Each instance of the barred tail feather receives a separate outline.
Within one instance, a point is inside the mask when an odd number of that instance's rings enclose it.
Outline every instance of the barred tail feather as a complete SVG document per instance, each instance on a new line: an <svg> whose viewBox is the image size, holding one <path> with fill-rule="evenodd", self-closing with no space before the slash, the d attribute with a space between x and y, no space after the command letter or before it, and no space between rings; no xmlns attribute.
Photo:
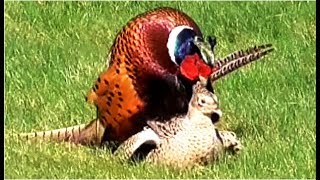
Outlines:
<svg viewBox="0 0 320 180"><path fill-rule="evenodd" d="M257 53L262 52L267 49L272 47L272 44L265 44L263 45L256 46L246 49L247 50L242 50L234 52L228 55L224 58L223 59L219 59L214 63L214 67L220 68L230 62L237 59L247 56L251 54L253 54Z"/></svg>
<svg viewBox="0 0 320 180"><path fill-rule="evenodd" d="M77 125L59 129L44 131L28 133L22 133L18 134L19 137L26 140L36 139L36 140L40 139L44 140L49 139L49 140L66 141L72 137L78 136L82 130L86 127L86 124L79 124L81 125Z"/></svg>
<svg viewBox="0 0 320 180"><path fill-rule="evenodd" d="M225 58L219 62L217 62L219 67L218 70L217 70L210 75L210 79L211 83L215 82L215 81L224 76L238 69L243 66L261 58L274 50L271 46L273 46L271 44L267 44L267 45L260 46L248 49L245 53L240 53L236 55L232 58L228 59L229 56Z"/></svg>
<svg viewBox="0 0 320 180"><path fill-rule="evenodd" d="M64 128L46 131L37 132L29 133L22 133L18 134L19 138L27 140L52 140L58 142L64 141L71 142L76 144L89 145L100 145L101 143L105 128L103 126L99 120L95 119L96 120L92 120L89 124L82 124L68 127Z"/></svg>

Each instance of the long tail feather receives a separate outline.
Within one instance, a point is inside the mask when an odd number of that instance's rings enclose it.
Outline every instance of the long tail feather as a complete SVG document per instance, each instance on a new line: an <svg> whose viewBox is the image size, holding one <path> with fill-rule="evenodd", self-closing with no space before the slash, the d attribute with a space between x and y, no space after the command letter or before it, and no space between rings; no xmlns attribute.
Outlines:
<svg viewBox="0 0 320 180"><path fill-rule="evenodd" d="M266 44L262 45L256 46L246 49L247 50L242 50L234 52L226 56L225 58L216 60L214 64L214 68L220 68L224 65L225 65L231 61L238 59L242 57L248 56L248 55L257 53L262 52L267 49L272 47L272 44Z"/></svg>
<svg viewBox="0 0 320 180"><path fill-rule="evenodd" d="M95 119L96 120L92 120L89 124L83 124L52 130L44 131L29 133L22 133L18 134L18 137L22 139L29 140L52 140L58 142L64 141L71 142L76 143L74 144L91 145L97 145L101 143L101 141L105 128L101 125L100 121Z"/></svg>
<svg viewBox="0 0 320 180"><path fill-rule="evenodd" d="M82 130L86 127L86 124L82 124L78 125L72 126L69 127L51 130L45 131L36 132L28 133L22 133L18 134L19 137L25 139L25 140L38 139L44 140L47 139L61 141L66 141L71 137L78 136Z"/></svg>
<svg viewBox="0 0 320 180"><path fill-rule="evenodd" d="M247 52L243 53L242 52L244 51L239 51L228 56L219 62L217 62L217 67L220 67L215 71L211 74L210 79L211 83L215 82L215 81L224 76L238 69L243 66L261 58L274 50L271 44L266 44L268 45L264 45L256 47L256 46L245 51Z"/></svg>

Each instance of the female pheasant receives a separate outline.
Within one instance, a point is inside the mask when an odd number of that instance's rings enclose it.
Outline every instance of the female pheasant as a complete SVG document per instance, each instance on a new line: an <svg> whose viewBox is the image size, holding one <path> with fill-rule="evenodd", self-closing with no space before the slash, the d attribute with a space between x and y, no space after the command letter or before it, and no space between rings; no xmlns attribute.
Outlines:
<svg viewBox="0 0 320 180"><path fill-rule="evenodd" d="M169 165L181 168L188 168L197 165L202 165L217 160L222 152L230 150L232 152L238 153L243 148L235 133L230 131L220 131L215 127L215 123L219 121L222 113L219 107L218 98L214 93L208 91L206 87L207 81L202 77L193 87L193 94L190 100L187 115L175 117L165 123L152 120L147 122L148 126L145 127L144 130L132 136L122 143L116 151L115 154L124 160L129 160L137 158L145 159L148 162L159 164Z"/></svg>
<svg viewBox="0 0 320 180"><path fill-rule="evenodd" d="M118 34L112 46L108 68L100 74L94 86L87 96L87 101L94 103L97 108L98 119L103 126L106 127L105 140L121 142L142 129L145 124L145 119L159 116L167 118L178 114L187 112L188 102L192 94L192 86L196 81L198 76L208 77L211 73L211 67L202 59L200 50L194 43L195 37L202 38L202 34L196 23L187 15L177 10L170 8L159 8L137 16L127 23ZM192 72L191 74L182 72Z"/></svg>

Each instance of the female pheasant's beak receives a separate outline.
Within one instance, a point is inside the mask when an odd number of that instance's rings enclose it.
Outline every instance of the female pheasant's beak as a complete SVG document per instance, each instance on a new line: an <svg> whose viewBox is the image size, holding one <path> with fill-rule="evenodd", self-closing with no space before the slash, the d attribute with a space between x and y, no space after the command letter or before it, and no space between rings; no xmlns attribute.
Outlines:
<svg viewBox="0 0 320 180"><path fill-rule="evenodd" d="M214 55L213 50L216 43L215 38L213 40L210 36L208 39L208 42L204 42L202 38L196 36L193 42L195 46L199 49L199 53L194 53L196 54L186 56L184 60L182 62L180 66L180 72L183 76L191 81L195 81L199 80L199 76L203 76L203 77L207 78L211 75L212 71L212 67L214 62Z"/></svg>
<svg viewBox="0 0 320 180"><path fill-rule="evenodd" d="M213 124L214 124L219 121L219 120L222 116L222 111L219 109L217 109L211 113L211 117L210 117Z"/></svg>

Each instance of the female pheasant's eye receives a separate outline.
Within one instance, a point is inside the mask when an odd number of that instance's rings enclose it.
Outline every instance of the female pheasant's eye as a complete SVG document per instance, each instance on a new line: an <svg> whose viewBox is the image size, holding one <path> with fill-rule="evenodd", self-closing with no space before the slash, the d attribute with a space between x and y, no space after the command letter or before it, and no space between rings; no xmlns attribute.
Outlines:
<svg viewBox="0 0 320 180"><path fill-rule="evenodd" d="M203 98L201 101L202 104L205 104L206 102Z"/></svg>
<svg viewBox="0 0 320 180"><path fill-rule="evenodd" d="M168 42L167 45L169 52L170 57L173 62L178 65L180 65L186 55L191 55L195 53L198 49L197 48L194 44L193 41L196 34L192 29L191 27L185 26L178 26L172 30L169 36Z"/></svg>
<svg viewBox="0 0 320 180"><path fill-rule="evenodd" d="M199 107L203 107L205 105L206 101L205 99L201 98L199 98L198 101L198 105Z"/></svg>

